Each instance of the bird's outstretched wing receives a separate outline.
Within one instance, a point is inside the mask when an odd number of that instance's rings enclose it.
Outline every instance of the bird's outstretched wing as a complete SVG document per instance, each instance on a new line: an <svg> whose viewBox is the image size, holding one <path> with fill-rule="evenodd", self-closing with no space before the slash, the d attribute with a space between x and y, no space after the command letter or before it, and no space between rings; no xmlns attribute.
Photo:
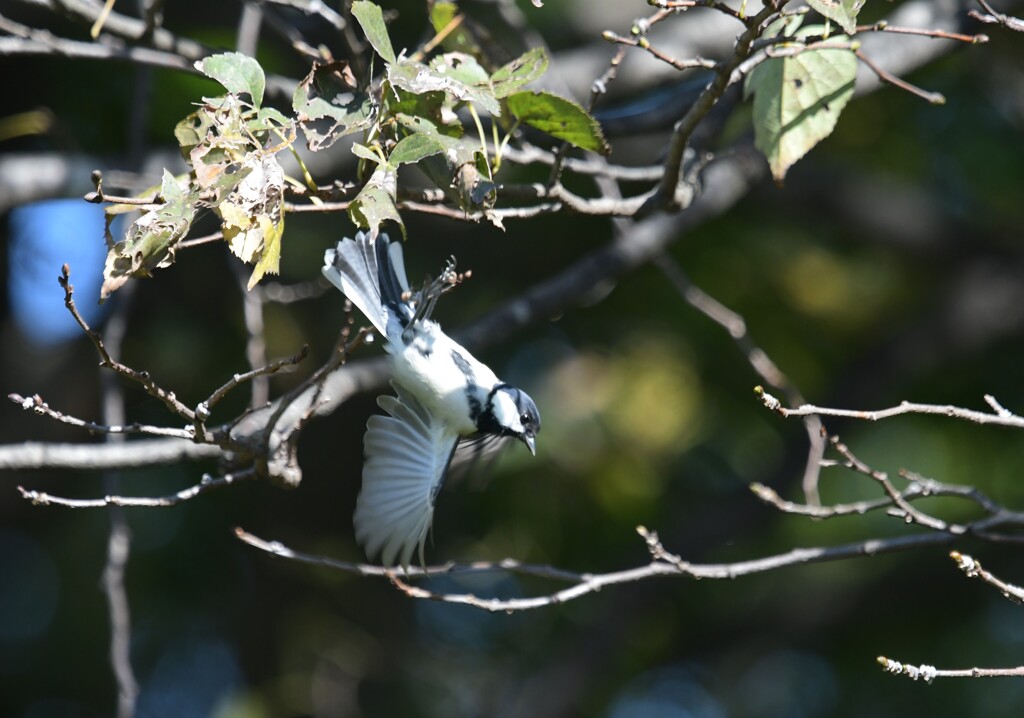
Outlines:
<svg viewBox="0 0 1024 718"><path fill-rule="evenodd" d="M380 396L378 402L388 415L374 415L369 419L364 440L365 456L362 488L357 501L354 520L356 538L371 559L379 554L384 565L393 566L397 558L400 565L407 568L417 546L421 564L424 560L424 545L432 520L436 496L442 485L459 436L438 420L412 396L396 384L397 397Z"/></svg>

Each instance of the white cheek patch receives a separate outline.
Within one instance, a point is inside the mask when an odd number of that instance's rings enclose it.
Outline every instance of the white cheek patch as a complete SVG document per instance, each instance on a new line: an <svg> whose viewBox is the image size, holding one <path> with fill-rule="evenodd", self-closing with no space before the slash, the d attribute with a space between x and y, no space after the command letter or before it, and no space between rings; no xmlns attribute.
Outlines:
<svg viewBox="0 0 1024 718"><path fill-rule="evenodd" d="M524 430L519 417L519 411L515 403L509 394L504 391L497 391L493 400L493 413L499 425L516 433L523 433Z"/></svg>

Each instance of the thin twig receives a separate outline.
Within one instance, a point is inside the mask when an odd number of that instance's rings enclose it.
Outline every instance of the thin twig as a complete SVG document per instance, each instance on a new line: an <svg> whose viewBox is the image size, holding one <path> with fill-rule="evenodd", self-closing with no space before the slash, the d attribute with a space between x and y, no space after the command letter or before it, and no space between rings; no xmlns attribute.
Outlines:
<svg viewBox="0 0 1024 718"><path fill-rule="evenodd" d="M997 588L1004 597L1018 604L1024 604L1024 589L1004 581L982 567L981 563L970 556L953 550L950 555L957 565L968 577L977 578Z"/></svg>
<svg viewBox="0 0 1024 718"><path fill-rule="evenodd" d="M198 406L195 412L197 416L204 416L208 417L217 403L232 390L241 384L260 376L268 376L296 366L308 356L309 350L308 345L304 345L297 353L291 356L251 370L247 372L235 374Z"/></svg>
<svg viewBox="0 0 1024 718"><path fill-rule="evenodd" d="M93 434L140 434L192 440L193 434L190 430L135 423L123 425L109 425L86 421L51 408L38 394L30 397L24 397L16 393L10 393L7 398L15 403L20 405L22 409L46 416L59 422L84 429Z"/></svg>
<svg viewBox="0 0 1024 718"><path fill-rule="evenodd" d="M784 408L776 398L762 390L758 394L766 407L775 411L784 417L799 417L811 415L843 417L871 421L877 421L897 416L917 414L946 416L969 421L983 425L996 425L1017 428L1024 428L1024 417L1005 411L997 413L989 413L948 405L923 404L905 401L894 407L873 411L838 409L805 404L795 408Z"/></svg>
<svg viewBox="0 0 1024 718"><path fill-rule="evenodd" d="M122 376L138 383L152 396L160 400L175 414L191 423L195 418L192 410L177 399L173 392L168 392L156 384L147 372L133 369L115 360L111 357L103 343L101 336L89 326L78 311L73 298L73 285L69 282L70 272L69 264L62 265L62 273L58 280L65 293L65 306L94 345L101 359L101 365L110 369Z"/></svg>
<svg viewBox="0 0 1024 718"><path fill-rule="evenodd" d="M932 104L937 105L945 104L946 100L945 96L938 92L927 91L884 70L858 48L854 54L882 81L912 94Z"/></svg>
<svg viewBox="0 0 1024 718"><path fill-rule="evenodd" d="M988 35L976 34L972 35L945 31L940 29L933 29L891 26L884 20L871 25L860 25L856 27L856 33L875 32L881 32L906 35L922 36L937 39L952 40L972 44L983 44L989 41Z"/></svg>
<svg viewBox="0 0 1024 718"><path fill-rule="evenodd" d="M1024 20L1001 13L997 12L986 0L978 0L979 4L984 8L987 14L983 14L973 9L968 12L969 16L981 22L988 24L999 24L1011 30L1018 32L1024 32Z"/></svg>
<svg viewBox="0 0 1024 718"><path fill-rule="evenodd" d="M612 43L630 47L636 47L644 50L657 59L680 71L691 69L708 69L713 70L718 67L718 62L700 57L689 58L681 60L670 56L654 47L645 36L631 37L626 37L610 31L605 31L602 36L607 41Z"/></svg>
<svg viewBox="0 0 1024 718"><path fill-rule="evenodd" d="M951 670L947 669L939 669L934 666L924 664L917 666L901 663L883 656L878 656L877 661L883 668L887 672L908 677L915 681L920 679L928 683L937 678L1019 677L1024 676L1024 666L1012 668L975 668Z"/></svg>
<svg viewBox="0 0 1024 718"><path fill-rule="evenodd" d="M952 534L937 532L870 540L828 547L796 548L784 553L752 560L723 564L695 564L687 562L661 549L657 534L640 527L639 531L644 538L649 550L660 555L648 564L624 570L605 573L575 573L552 567L531 565L528 572L532 575L545 576L572 583L569 587L552 593L531 597L507 599L485 598L470 594L442 593L412 585L405 579L433 573L467 573L490 572L497 570L521 571L524 564L511 560L507 562L455 563L424 569L410 567L407 575L402 576L394 569L340 561L326 557L296 552L277 542L266 541L236 529L238 537L256 548L280 557L360 575L387 577L401 592L410 597L466 605L488 611L509 613L565 603L599 591L604 588L664 576L688 577L698 579L732 579L791 566L833 561L900 551L918 547L948 544L957 538Z"/></svg>
<svg viewBox="0 0 1024 718"><path fill-rule="evenodd" d="M204 474L199 483L175 493L158 497L135 497L115 495L109 495L96 499L73 499L57 496L42 492L28 490L21 486L17 487L23 498L36 505L55 505L73 508L93 508L113 506L126 507L172 507L213 490L259 477L254 467L233 473L228 473L216 478L208 474Z"/></svg>

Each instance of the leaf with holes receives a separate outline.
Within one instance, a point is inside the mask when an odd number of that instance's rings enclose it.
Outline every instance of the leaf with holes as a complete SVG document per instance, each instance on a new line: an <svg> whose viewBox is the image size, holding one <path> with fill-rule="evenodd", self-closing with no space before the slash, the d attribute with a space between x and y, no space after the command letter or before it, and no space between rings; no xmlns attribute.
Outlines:
<svg viewBox="0 0 1024 718"><path fill-rule="evenodd" d="M109 249L104 268L104 280L101 290L100 302L104 300L132 277L148 277L154 269L166 267L173 263L176 244L187 234L194 216L198 194L184 189L168 171L164 170L160 194L162 203L147 211L129 227L123 240L112 245Z"/></svg>
<svg viewBox="0 0 1024 718"><path fill-rule="evenodd" d="M388 66L388 79L392 85L414 94L420 94L437 91L443 92L454 101L470 102L481 107L494 116L500 116L501 106L488 85L467 84L464 80L481 77L472 67L480 67L472 57L457 53L450 53L444 57L450 58L448 62L439 62L435 59L434 68L421 63L404 59L400 62ZM452 56L458 56L458 60L452 60ZM482 78L486 83L486 72Z"/></svg>
<svg viewBox="0 0 1024 718"><path fill-rule="evenodd" d="M790 57L772 58L755 67L746 80L746 94L754 94L753 113L756 146L766 157L776 180L781 181L789 168L819 142L832 132L842 110L853 95L857 61L853 51L846 49L819 49L805 51ZM841 35L834 40L843 40Z"/></svg>
<svg viewBox="0 0 1024 718"><path fill-rule="evenodd" d="M372 126L377 116L377 105L368 94L357 89L355 78L347 62L339 61L327 63L315 63L311 71L297 86L293 96L293 108L306 136L309 149L315 151L331 147L336 140L349 134L367 129Z"/></svg>
<svg viewBox="0 0 1024 718"><path fill-rule="evenodd" d="M281 237L284 225L283 199L284 195L284 171L273 155L254 153L246 159L240 172L244 176L229 193L214 208L222 221L222 232L232 252L246 263L255 263L256 267L248 283L250 290L265 273L278 273Z"/></svg>
<svg viewBox="0 0 1024 718"><path fill-rule="evenodd" d="M538 47L527 52L516 59L495 71L490 78L491 87L496 97L504 98L520 90L530 83L538 79L546 72L549 62L548 56L544 48Z"/></svg>
<svg viewBox="0 0 1024 718"><path fill-rule="evenodd" d="M545 91L522 91L508 96L506 100L510 112L520 121L580 148L606 154L610 152L610 148L605 139L598 122L579 105L569 100Z"/></svg>

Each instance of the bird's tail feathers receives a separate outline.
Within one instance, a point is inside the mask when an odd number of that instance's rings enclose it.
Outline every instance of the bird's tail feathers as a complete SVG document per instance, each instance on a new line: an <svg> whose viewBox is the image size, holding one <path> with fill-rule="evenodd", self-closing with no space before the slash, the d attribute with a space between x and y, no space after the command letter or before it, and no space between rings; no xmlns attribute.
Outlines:
<svg viewBox="0 0 1024 718"><path fill-rule="evenodd" d="M373 324L382 335L386 336L387 309L397 312L399 317L412 312L401 296L408 290L401 245L390 241L386 233L375 236L359 231L354 239L344 238L332 249L328 249L325 254L324 276L350 300Z"/></svg>

